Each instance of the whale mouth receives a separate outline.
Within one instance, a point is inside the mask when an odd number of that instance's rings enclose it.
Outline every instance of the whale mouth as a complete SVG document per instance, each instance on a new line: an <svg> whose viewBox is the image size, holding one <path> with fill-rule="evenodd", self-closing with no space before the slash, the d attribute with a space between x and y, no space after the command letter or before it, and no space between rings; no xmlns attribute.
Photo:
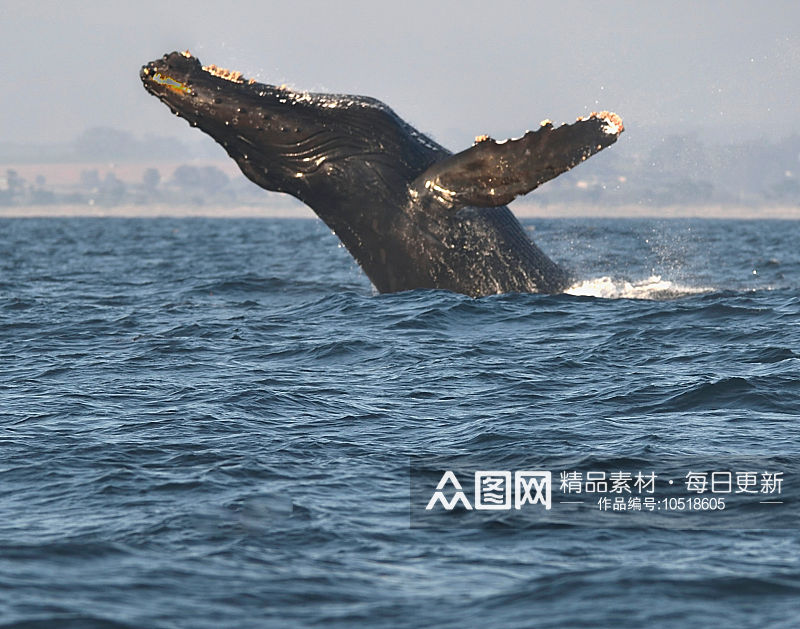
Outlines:
<svg viewBox="0 0 800 629"><path fill-rule="evenodd" d="M185 118L191 123L210 117L221 119L223 114L229 118L234 117L239 107L233 106L234 100L252 105L281 107L287 104L295 104L311 100L311 94L292 90L285 85L274 85L257 82L255 78L247 78L240 72L213 65L201 65L200 60L187 50L182 52L172 52L146 64L140 69L140 78L146 90L170 107L172 112ZM220 106L224 101L229 107Z"/></svg>
<svg viewBox="0 0 800 629"><path fill-rule="evenodd" d="M254 79L245 77L241 72L214 65L201 65L200 60L185 49L183 52L171 52L143 66L138 75L148 92L158 97L165 94L176 93L189 96L197 94L197 87L204 87L218 90L223 86L233 84L254 88L254 92L263 97L265 90L279 92L285 95L293 92L285 85L269 85L258 82ZM217 83L218 79L226 83Z"/></svg>
<svg viewBox="0 0 800 629"><path fill-rule="evenodd" d="M140 69L140 78L145 89L168 106L173 113L187 120L191 126L199 126L219 140L220 133L211 132L214 125L232 126L245 117L245 112L265 107L280 107L290 100L298 100L300 95L281 86L258 83L255 79L244 77L242 73L213 65L201 65L200 60L188 51L172 52L146 64Z"/></svg>
<svg viewBox="0 0 800 629"><path fill-rule="evenodd" d="M213 65L202 66L199 60L187 50L182 52L174 52L163 55L160 59L148 63L141 68L140 77L146 89L157 96L163 93L174 92L190 95L194 92L193 88L200 82L211 77L231 83L252 85L256 84L255 79L246 79L242 73Z"/></svg>

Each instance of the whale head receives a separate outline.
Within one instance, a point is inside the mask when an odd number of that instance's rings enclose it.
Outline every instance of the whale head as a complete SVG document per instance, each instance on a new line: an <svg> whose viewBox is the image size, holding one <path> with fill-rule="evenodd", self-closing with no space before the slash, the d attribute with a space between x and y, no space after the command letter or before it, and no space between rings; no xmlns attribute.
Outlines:
<svg viewBox="0 0 800 629"><path fill-rule="evenodd" d="M141 67L140 76L146 90L164 102L174 113L211 136L238 164L245 175L261 187L291 194L310 204L318 197L329 202L337 197L337 190L346 189L351 203L353 182L371 190L371 194L406 188L394 184L410 182L425 167L448 152L421 134L415 132L386 105L372 98L302 92L245 78L240 73L202 64L187 51L170 53Z"/></svg>

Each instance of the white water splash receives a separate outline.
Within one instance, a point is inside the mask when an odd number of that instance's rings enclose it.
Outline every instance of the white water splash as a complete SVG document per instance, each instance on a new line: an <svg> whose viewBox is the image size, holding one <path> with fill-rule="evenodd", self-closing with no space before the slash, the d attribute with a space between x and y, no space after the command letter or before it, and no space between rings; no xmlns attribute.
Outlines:
<svg viewBox="0 0 800 629"><path fill-rule="evenodd" d="M571 295L580 296L589 296L608 299L632 299L657 300L672 299L685 296L713 291L713 288L685 286L668 280L662 280L661 276L654 275L640 281L632 282L624 280L613 279L607 276L581 281L574 284L564 292Z"/></svg>

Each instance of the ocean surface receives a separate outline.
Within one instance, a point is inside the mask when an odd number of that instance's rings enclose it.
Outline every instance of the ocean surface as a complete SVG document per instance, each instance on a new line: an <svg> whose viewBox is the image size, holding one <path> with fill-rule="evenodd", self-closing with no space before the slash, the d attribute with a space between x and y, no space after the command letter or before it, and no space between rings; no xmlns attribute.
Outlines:
<svg viewBox="0 0 800 629"><path fill-rule="evenodd" d="M800 221L622 220L540 220L524 222L539 246L573 271L577 283L565 295L502 295L476 299L437 290L379 296L335 237L318 220L72 219L0 219L0 628L436 627L657 628L715 627L792 628L800 627L800 480L792 472L800 447ZM465 457L485 471L552 470L552 511L565 507L558 479L562 471L689 473L759 473L755 492L728 490L729 510L658 513L601 513L594 493L582 513L562 510L558 522L518 516L522 511L470 511L462 503L431 521L413 517L412 479L416 467L462 470ZM785 473L780 491L762 484L762 475ZM458 471L461 485L472 502L471 478ZM542 502L527 512L544 513Z"/></svg>

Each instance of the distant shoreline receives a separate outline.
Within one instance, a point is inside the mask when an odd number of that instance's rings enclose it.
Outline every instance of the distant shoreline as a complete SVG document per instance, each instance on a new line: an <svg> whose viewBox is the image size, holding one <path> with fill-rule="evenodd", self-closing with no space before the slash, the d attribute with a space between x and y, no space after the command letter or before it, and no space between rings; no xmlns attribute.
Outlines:
<svg viewBox="0 0 800 629"><path fill-rule="evenodd" d="M163 205L126 205L112 206L90 205L65 205L55 205L0 207L0 218L79 217L155 218L164 217L182 218L191 217L222 218L294 218L309 219L317 217L311 209L299 204L273 207L263 206L185 206Z"/></svg>
<svg viewBox="0 0 800 629"><path fill-rule="evenodd" d="M103 206L97 205L43 205L0 207L0 218L86 217L154 218L158 217L255 218L294 218L309 219L317 217L308 207L291 204L281 207L271 206L252 205L223 207L209 206L137 205ZM542 205L515 203L510 207L518 218L659 218L663 219L684 218L796 220L800 220L800 206L771 206L759 207L737 206L677 206L651 207L635 205L617 206Z"/></svg>

